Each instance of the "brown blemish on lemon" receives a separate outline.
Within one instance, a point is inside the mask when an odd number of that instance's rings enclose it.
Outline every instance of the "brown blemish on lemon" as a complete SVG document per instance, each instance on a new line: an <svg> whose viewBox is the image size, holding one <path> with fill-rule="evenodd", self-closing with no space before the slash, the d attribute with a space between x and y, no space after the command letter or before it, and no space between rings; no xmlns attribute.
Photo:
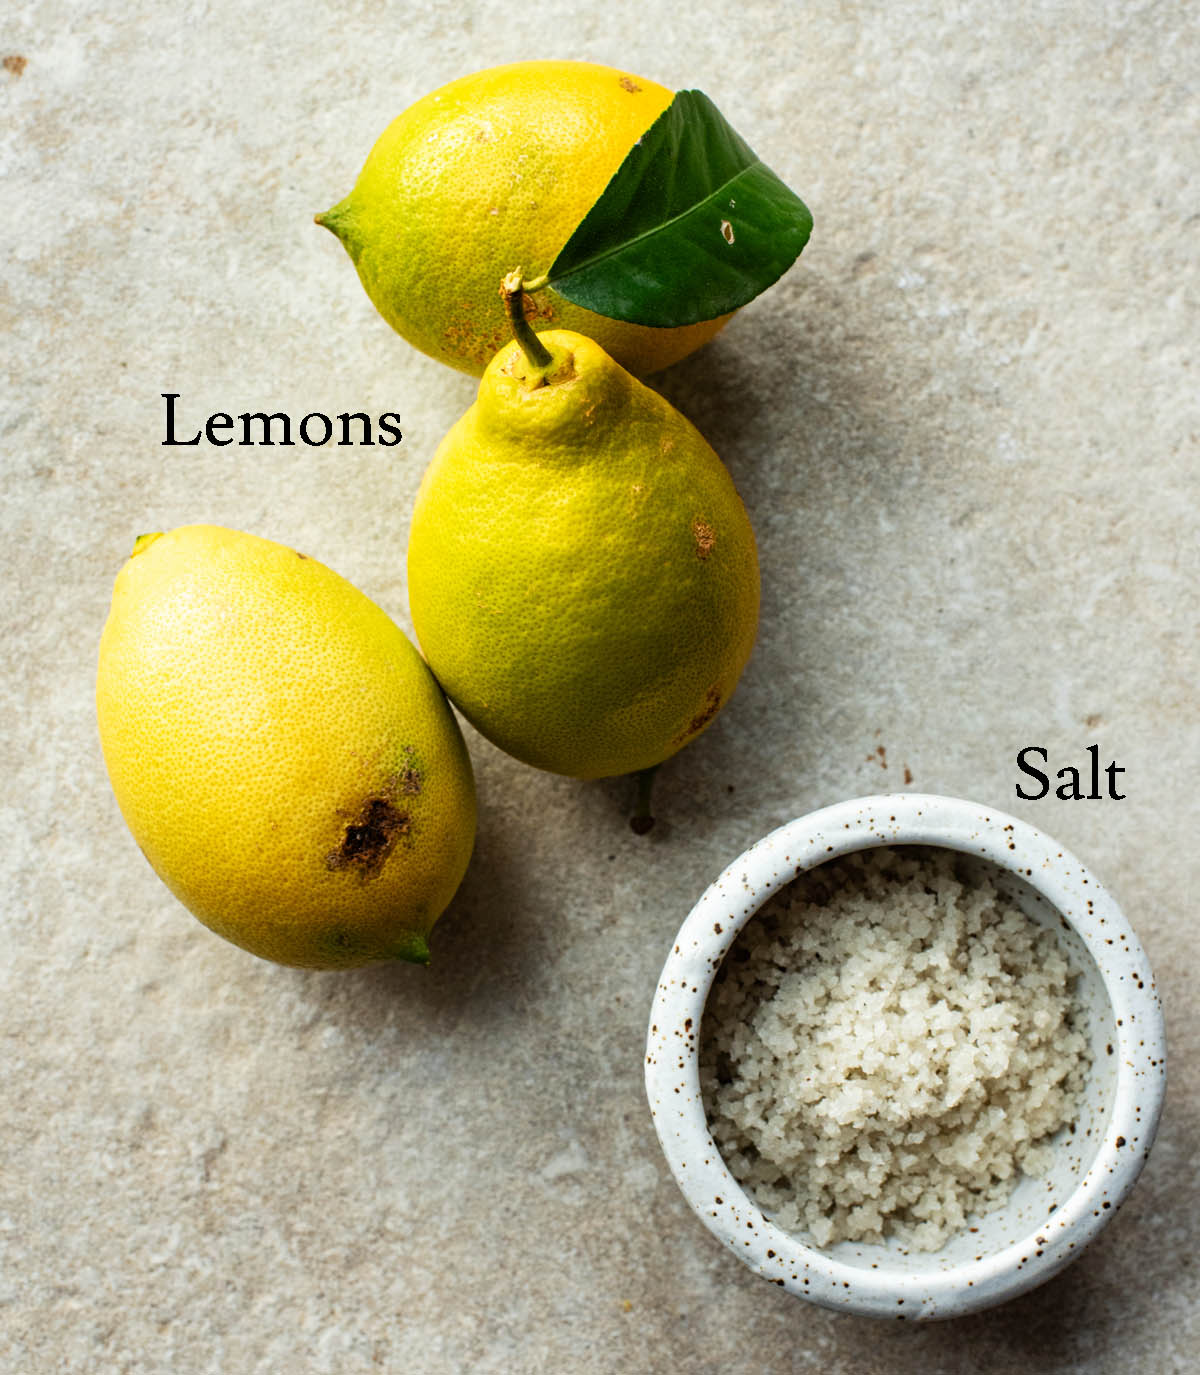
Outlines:
<svg viewBox="0 0 1200 1375"><path fill-rule="evenodd" d="M524 303L526 318L532 321L552 322L556 317L556 307L548 292L540 292L524 294Z"/></svg>
<svg viewBox="0 0 1200 1375"><path fill-rule="evenodd" d="M413 797L421 794L424 776L409 752L409 763L390 779L383 791L367 799L355 817L345 825L339 846L326 857L326 867L332 871L355 869L365 881L379 873L398 840L412 833L412 819L408 812L396 804L396 797Z"/></svg>
<svg viewBox="0 0 1200 1375"><path fill-rule="evenodd" d="M642 88L635 83L627 74L620 77L618 84L626 91L632 94L641 92Z"/></svg>
<svg viewBox="0 0 1200 1375"><path fill-rule="evenodd" d="M379 874L398 837L411 833L411 818L387 798L378 796L368 799L354 821L346 825L339 847L326 856L326 868L332 871L356 870L364 881Z"/></svg>
<svg viewBox="0 0 1200 1375"><path fill-rule="evenodd" d="M685 730L676 738L676 742L684 741L700 732L716 715L720 709L722 697L720 685L713 685L707 690L704 707L694 716Z"/></svg>
<svg viewBox="0 0 1200 1375"><path fill-rule="evenodd" d="M693 523L692 531L696 547L697 557L702 561L707 559L715 546L715 532L710 524L702 520L697 520Z"/></svg>

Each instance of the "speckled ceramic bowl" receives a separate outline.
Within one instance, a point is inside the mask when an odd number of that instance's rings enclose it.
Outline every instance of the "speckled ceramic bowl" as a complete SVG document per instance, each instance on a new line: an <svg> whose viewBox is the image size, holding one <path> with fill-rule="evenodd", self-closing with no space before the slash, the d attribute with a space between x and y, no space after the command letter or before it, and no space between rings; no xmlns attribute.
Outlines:
<svg viewBox="0 0 1200 1375"><path fill-rule="evenodd" d="M1074 856L1033 827L994 809L947 797L901 794L848 801L785 824L750 848L714 882L687 917L664 967L651 1012L645 1083L658 1135L673 1174L698 1217L751 1269L788 1291L835 1310L909 1320L954 1317L1002 1302L1042 1283L1077 1256L1110 1220L1136 1180L1153 1141L1165 1087L1163 1017L1146 956L1116 902ZM702 1016L715 972L743 926L768 898L801 872L857 849L905 844L945 847L975 858L1032 919L1055 929L1082 971L1076 990L1093 1064L1074 1133L1059 1132L1054 1166L1045 1178L1021 1178L1006 1206L983 1216L937 1252L908 1252L896 1241L883 1245L842 1242L822 1250L774 1226L731 1176L709 1134L700 1091L698 1057Z"/></svg>

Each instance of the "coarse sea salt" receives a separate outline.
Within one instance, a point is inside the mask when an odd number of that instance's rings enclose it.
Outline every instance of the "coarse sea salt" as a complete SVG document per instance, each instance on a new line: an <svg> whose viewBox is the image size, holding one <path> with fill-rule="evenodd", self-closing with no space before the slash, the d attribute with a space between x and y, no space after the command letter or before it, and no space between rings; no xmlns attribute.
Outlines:
<svg viewBox="0 0 1200 1375"><path fill-rule="evenodd" d="M976 1216L1004 1204L1020 1174L1041 1175L1051 1163L1050 1137L1073 1120L1090 1061L1087 1041L1075 1025L1074 971L1054 932L1035 923L986 876L961 877L961 862L951 851L901 846L857 852L808 871L771 899L743 930L718 971L702 1022L701 1081L711 1133L731 1171L777 1225L827 1247L839 1241L879 1242L893 1236L912 1250L935 1250Z"/></svg>

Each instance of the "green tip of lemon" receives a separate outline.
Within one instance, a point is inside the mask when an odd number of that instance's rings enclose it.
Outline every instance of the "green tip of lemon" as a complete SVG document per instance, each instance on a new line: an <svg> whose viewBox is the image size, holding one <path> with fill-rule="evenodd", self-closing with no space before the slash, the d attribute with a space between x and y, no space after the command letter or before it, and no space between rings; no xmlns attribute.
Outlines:
<svg viewBox="0 0 1200 1375"><path fill-rule="evenodd" d="M431 956L429 947L425 937L416 933L410 933L399 942L392 952L394 959L421 965L429 965Z"/></svg>
<svg viewBox="0 0 1200 1375"><path fill-rule="evenodd" d="M143 552L155 541L161 537L162 532L140 533L136 538L131 553L131 557Z"/></svg>
<svg viewBox="0 0 1200 1375"><path fill-rule="evenodd" d="M355 260L360 248L358 235L355 231L355 218L350 206L350 198L348 197L326 211L314 216L314 223L330 231L340 240Z"/></svg>
<svg viewBox="0 0 1200 1375"><path fill-rule="evenodd" d="M313 222L341 239L344 238L353 217L351 210L351 198L347 197L329 208L312 217Z"/></svg>

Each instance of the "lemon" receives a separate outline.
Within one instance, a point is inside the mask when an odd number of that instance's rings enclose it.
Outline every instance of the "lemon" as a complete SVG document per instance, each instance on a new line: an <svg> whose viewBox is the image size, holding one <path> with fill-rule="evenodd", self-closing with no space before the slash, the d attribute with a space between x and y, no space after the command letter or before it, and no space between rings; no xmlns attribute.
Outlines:
<svg viewBox="0 0 1200 1375"><path fill-rule="evenodd" d="M378 606L334 572L285 546L228 529L199 524L140 539L115 582L111 610L101 638L96 696L100 737L113 789L130 829L155 871L202 923L239 946L279 963L320 968L346 967L394 958L428 961L427 935L460 883L474 842L475 802L471 768L461 734L442 693L412 644Z"/></svg>
<svg viewBox="0 0 1200 1375"><path fill-rule="evenodd" d="M536 337L546 361L533 363L514 341L488 366L474 404L445 437L422 480L412 518L408 556L409 595L414 627L427 661L454 703L481 733L505 751L539 768L586 779L651 768L700 734L728 701L751 652L757 629L759 581L754 532L729 474L699 432L667 402L623 370L596 343L570 331L549 331Z"/></svg>
<svg viewBox="0 0 1200 1375"><path fill-rule="evenodd" d="M350 195L316 220L341 238L372 301L388 323L419 350L477 376L510 336L495 286L505 273L520 266L527 281L545 273L634 145L672 100L672 91L645 79L601 64L564 61L532 61L494 68L461 78L420 99L390 124L371 152ZM729 317L666 330L615 321L574 305L547 287L534 298L535 329L563 327L590 336L626 368L642 375L675 363L712 337Z"/></svg>

